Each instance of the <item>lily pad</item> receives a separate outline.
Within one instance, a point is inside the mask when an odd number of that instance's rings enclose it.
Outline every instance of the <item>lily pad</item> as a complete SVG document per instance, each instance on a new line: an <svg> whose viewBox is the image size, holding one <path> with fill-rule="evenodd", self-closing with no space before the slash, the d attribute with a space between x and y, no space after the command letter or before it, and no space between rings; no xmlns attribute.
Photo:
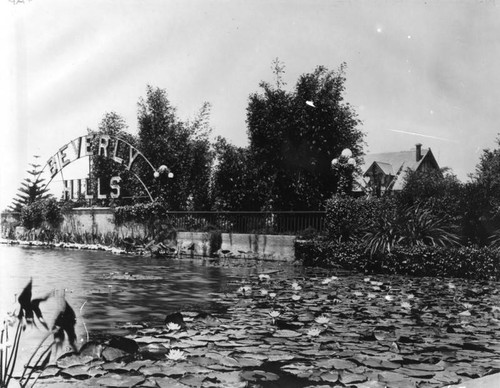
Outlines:
<svg viewBox="0 0 500 388"><path fill-rule="evenodd" d="M84 365L94 360L93 356L74 354L67 354L69 355L64 355L58 359L56 363L58 367L63 369L66 368L79 365Z"/></svg>
<svg viewBox="0 0 500 388"><path fill-rule="evenodd" d="M247 381L256 382L275 381L279 380L280 377L276 374L273 373L260 370L255 370L251 371L245 371L240 374L241 378Z"/></svg>
<svg viewBox="0 0 500 388"><path fill-rule="evenodd" d="M303 336L303 334L299 332L290 330L277 330L277 331L273 333L274 338L275 337L282 338L291 338Z"/></svg>
<svg viewBox="0 0 500 388"><path fill-rule="evenodd" d="M118 374L108 374L103 377L97 378L92 379L92 382L89 381L89 386L100 386L98 385L109 387L131 387L139 384L146 380L144 376L134 376Z"/></svg>

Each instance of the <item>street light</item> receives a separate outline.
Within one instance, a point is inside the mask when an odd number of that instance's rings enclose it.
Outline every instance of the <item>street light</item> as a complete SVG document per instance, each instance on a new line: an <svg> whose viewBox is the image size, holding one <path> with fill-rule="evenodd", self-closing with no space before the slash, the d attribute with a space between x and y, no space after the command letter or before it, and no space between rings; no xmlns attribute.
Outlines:
<svg viewBox="0 0 500 388"><path fill-rule="evenodd" d="M167 177L169 178L173 178L174 176L174 174L169 170L167 166L163 165L161 165L154 173L154 178L159 178L161 174L162 175L166 173L168 173Z"/></svg>
<svg viewBox="0 0 500 388"><path fill-rule="evenodd" d="M338 158L334 158L331 163L332 168L338 175L338 181L337 192L341 195L346 194L350 192L352 187L352 181L354 169L356 168L356 160L352 156L352 152L349 148L345 148L341 153L341 154Z"/></svg>

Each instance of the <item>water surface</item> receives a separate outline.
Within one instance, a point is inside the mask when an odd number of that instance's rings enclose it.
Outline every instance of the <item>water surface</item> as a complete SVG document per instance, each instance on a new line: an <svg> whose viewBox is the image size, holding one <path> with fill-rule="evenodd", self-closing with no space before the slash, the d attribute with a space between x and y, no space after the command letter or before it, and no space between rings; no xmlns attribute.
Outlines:
<svg viewBox="0 0 500 388"><path fill-rule="evenodd" d="M108 252L65 249L55 249L0 245L0 310L3 312L11 310L16 297L32 277L33 281L33 298L37 298L55 290L58 296L63 295L75 311L77 318L77 331L79 338L86 336L84 322L89 332L118 333L117 327L130 322L147 322L158 323L165 319L166 314L188 308L210 309L210 293L219 292L257 272L256 268L239 266L231 268L211 265L200 259L167 260L141 256L114 255ZM48 321L54 320L58 304L52 300L40 305ZM133 275L138 275L139 279L134 279ZM258 271L264 270L261 266Z"/></svg>

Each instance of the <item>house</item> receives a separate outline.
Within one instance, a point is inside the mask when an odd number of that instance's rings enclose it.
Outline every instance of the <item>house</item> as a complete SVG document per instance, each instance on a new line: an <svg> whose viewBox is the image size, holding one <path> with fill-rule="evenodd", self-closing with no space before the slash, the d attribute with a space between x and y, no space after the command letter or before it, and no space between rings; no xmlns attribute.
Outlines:
<svg viewBox="0 0 500 388"><path fill-rule="evenodd" d="M434 170L441 170L430 148L428 149L422 149L422 144L416 144L416 149L408 151L393 152L365 155L364 162L361 166L361 176L357 181L358 191L363 191L368 194L379 196L388 191L398 192L402 190L408 170L424 172Z"/></svg>

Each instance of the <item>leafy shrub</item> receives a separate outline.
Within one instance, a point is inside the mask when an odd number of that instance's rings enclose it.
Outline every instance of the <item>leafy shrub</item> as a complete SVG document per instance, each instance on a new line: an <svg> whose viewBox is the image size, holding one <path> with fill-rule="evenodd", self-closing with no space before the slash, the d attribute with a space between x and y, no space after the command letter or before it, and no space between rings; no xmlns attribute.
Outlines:
<svg viewBox="0 0 500 388"><path fill-rule="evenodd" d="M380 215L395 208L395 201L391 198L373 198L369 199L363 198L355 198L348 196L334 196L326 202L326 232L330 238L342 241L356 240L361 238L372 224L380 217Z"/></svg>
<svg viewBox="0 0 500 388"><path fill-rule="evenodd" d="M156 221L160 219L168 218L168 210L164 205L158 202L154 202L150 203L141 203L125 206L121 206L113 208L114 218L115 225L123 225L129 222L145 223L151 225Z"/></svg>
<svg viewBox="0 0 500 388"><path fill-rule="evenodd" d="M297 241L295 246L296 258L307 266L317 266L330 268L334 267L368 273L375 273L398 274L412 276L454 277L473 279L487 279L500 280L500 252L487 247L445 247L420 245L401 247L396 247L388 254L368 254L355 243L321 240L313 241Z"/></svg>
<svg viewBox="0 0 500 388"><path fill-rule="evenodd" d="M29 229L41 227L44 223L51 228L57 228L63 220L61 209L55 198L48 198L37 200L23 207L21 214L21 221L23 226Z"/></svg>

